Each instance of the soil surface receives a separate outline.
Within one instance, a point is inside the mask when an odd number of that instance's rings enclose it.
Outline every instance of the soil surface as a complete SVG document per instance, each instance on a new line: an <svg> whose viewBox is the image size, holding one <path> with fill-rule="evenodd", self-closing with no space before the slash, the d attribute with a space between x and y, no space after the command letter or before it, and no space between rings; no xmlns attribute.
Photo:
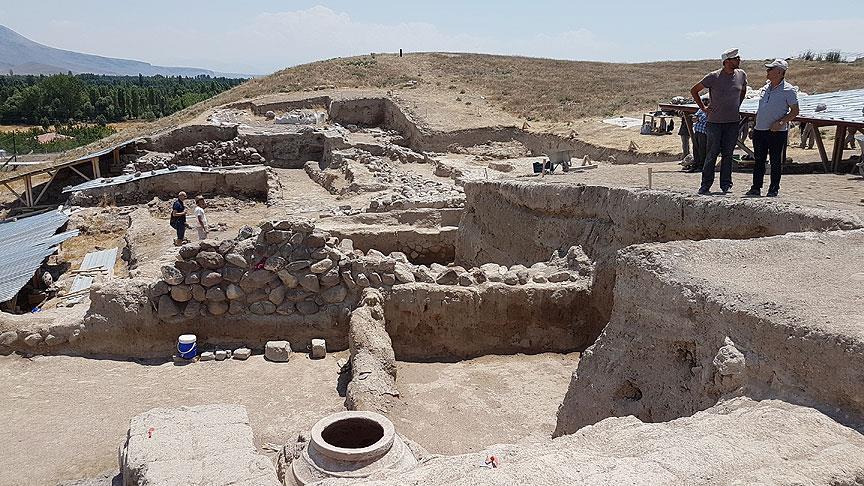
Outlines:
<svg viewBox="0 0 864 486"><path fill-rule="evenodd" d="M579 353L561 354L544 353L536 355L487 356L455 363L398 363L397 382L402 402L390 415L398 432L421 444L431 453L449 455L475 452L496 444L549 439L554 429L557 411L579 359Z"/></svg>
<svg viewBox="0 0 864 486"><path fill-rule="evenodd" d="M311 360L300 354L294 354L288 363L270 363L257 354L245 361L206 362L177 367L172 363L151 364L61 356L41 356L30 359L14 356L0 357L0 409L4 418L0 422L0 434L4 439L3 453L0 457L0 485L54 484L62 480L93 477L107 470L116 469L118 448L124 442L131 417L153 408L187 406L220 403L235 403L247 407L257 446L284 443L301 431L308 431L315 422L329 413L344 410L342 398L337 391L338 374L337 359L349 357L344 353L330 353L322 360Z"/></svg>
<svg viewBox="0 0 864 486"><path fill-rule="evenodd" d="M348 352L330 353L324 360L313 360L296 353L288 363L270 363L257 354L246 361L206 362L177 367L172 363L146 363L59 356L40 356L29 359L16 356L0 357L0 410L4 410L4 420L0 421L0 436L5 438L4 454L0 455L0 485L35 484L55 484L59 481L92 477L117 468L117 450L125 439L131 417L155 407L188 406L215 403L236 403L247 407L258 449L274 457L266 445L287 443L300 432L308 432L316 421L328 414L345 409L337 388L339 377L336 361L348 358ZM572 373L578 362L578 352L566 355L548 354L535 355L489 356L457 363L398 363L398 383L403 403L390 414L398 432L426 447L431 453L456 454L481 450L493 444L548 438L554 428L556 411L564 396Z"/></svg>

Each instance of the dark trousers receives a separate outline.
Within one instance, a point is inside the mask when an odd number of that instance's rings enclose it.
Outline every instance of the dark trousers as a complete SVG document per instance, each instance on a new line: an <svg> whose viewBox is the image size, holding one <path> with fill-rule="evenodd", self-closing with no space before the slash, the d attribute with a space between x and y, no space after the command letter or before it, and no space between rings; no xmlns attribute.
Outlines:
<svg viewBox="0 0 864 486"><path fill-rule="evenodd" d="M685 157L690 154L690 139L689 132L686 132L679 135L681 139L682 143L682 147L683 157Z"/></svg>
<svg viewBox="0 0 864 486"><path fill-rule="evenodd" d="M186 223L185 220L170 220L170 224L176 231L177 235L177 239L182 241L184 239L186 227Z"/></svg>
<svg viewBox="0 0 864 486"><path fill-rule="evenodd" d="M779 191L782 167L785 149L788 138L788 131L754 130L753 141L755 163L753 175L753 181L752 190L761 190L763 184L765 172L766 160L770 155L771 168L769 192L774 192Z"/></svg>
<svg viewBox="0 0 864 486"><path fill-rule="evenodd" d="M701 189L709 191L715 179L715 166L718 155L721 156L720 179L720 190L729 190L732 186L732 155L738 139L739 127L739 122L723 123L716 123L708 122L706 127L707 137L707 151L702 173Z"/></svg>
<svg viewBox="0 0 864 486"><path fill-rule="evenodd" d="M707 152L707 137L706 133L698 132L694 132L693 142L694 156L694 166L701 171L703 168Z"/></svg>

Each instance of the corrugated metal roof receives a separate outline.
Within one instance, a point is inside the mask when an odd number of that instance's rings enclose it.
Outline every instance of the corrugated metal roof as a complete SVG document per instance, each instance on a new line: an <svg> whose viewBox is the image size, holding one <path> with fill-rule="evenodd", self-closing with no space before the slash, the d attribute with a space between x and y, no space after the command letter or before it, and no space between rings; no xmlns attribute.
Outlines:
<svg viewBox="0 0 864 486"><path fill-rule="evenodd" d="M258 168L262 166L257 164L255 165L231 166L213 168L209 168L194 166L179 166L172 170L167 168L141 172L138 176L131 174L108 178L102 178L84 182L78 185L64 189L62 193L74 192L123 184L151 177L163 176L169 174L182 172L203 173L219 173L232 170L240 170L252 168Z"/></svg>
<svg viewBox="0 0 864 486"><path fill-rule="evenodd" d="M78 229L55 235L55 231L69 220L67 215L60 211L50 211L45 213L12 221L0 223L0 302L4 302L14 297L36 272L45 258L55 252L58 245L68 239L78 235Z"/></svg>
<svg viewBox="0 0 864 486"><path fill-rule="evenodd" d="M87 253L84 259L80 266L80 270L90 270L100 268L104 268L108 277L113 276L113 272L116 261L118 248L112 248L104 250Z"/></svg>
<svg viewBox="0 0 864 486"><path fill-rule="evenodd" d="M800 113L797 117L833 122L864 123L864 89L859 89L809 95L799 97L799 103ZM744 100L739 111L748 114L755 114L758 108L759 98ZM827 109L818 113L815 108L820 104L825 104Z"/></svg>
<svg viewBox="0 0 864 486"><path fill-rule="evenodd" d="M95 279L94 277L80 275L75 277L71 288L67 294L71 296L65 299L66 305L73 305L81 302L87 292L83 291L90 288Z"/></svg>

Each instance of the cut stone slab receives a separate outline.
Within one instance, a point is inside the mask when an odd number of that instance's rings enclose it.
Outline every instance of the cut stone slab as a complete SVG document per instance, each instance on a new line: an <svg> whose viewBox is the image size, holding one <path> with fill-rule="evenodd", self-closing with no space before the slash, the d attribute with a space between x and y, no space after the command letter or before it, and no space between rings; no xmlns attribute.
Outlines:
<svg viewBox="0 0 864 486"><path fill-rule="evenodd" d="M326 343L324 339L312 339L311 344L311 357L315 359L324 358L326 355Z"/></svg>
<svg viewBox="0 0 864 486"><path fill-rule="evenodd" d="M244 360L248 359L251 355L251 349L243 347L234 350L233 354L233 358L239 360Z"/></svg>
<svg viewBox="0 0 864 486"><path fill-rule="evenodd" d="M286 362L290 360L291 350L290 343L287 341L281 340L283 341L268 341L265 346L265 358L270 361L277 362Z"/></svg>
<svg viewBox="0 0 864 486"><path fill-rule="evenodd" d="M133 486L158 485L162 486L243 485L281 486L274 465L267 457L257 454L253 440L253 436L245 406L220 404L174 408L156 408L132 418L126 442L120 455L123 484Z"/></svg>
<svg viewBox="0 0 864 486"><path fill-rule="evenodd" d="M216 361L221 361L225 360L228 356L226 351L224 350L218 350L214 353Z"/></svg>
<svg viewBox="0 0 864 486"><path fill-rule="evenodd" d="M202 352L200 355L199 360L202 361L211 361L215 359L215 353L210 351L206 351L208 352Z"/></svg>

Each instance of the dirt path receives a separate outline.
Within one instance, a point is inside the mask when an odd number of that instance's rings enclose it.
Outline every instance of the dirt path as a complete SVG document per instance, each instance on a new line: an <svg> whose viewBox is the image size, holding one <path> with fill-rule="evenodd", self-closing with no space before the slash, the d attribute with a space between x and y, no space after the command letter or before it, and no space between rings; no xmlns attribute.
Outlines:
<svg viewBox="0 0 864 486"><path fill-rule="evenodd" d="M548 439L554 430L557 410L565 395L572 373L578 365L579 352L565 355L547 353L536 355L488 356L455 363L398 363L397 382L404 405L390 414L397 430L437 454L458 454L476 451L497 443L508 443L537 439Z"/></svg>

